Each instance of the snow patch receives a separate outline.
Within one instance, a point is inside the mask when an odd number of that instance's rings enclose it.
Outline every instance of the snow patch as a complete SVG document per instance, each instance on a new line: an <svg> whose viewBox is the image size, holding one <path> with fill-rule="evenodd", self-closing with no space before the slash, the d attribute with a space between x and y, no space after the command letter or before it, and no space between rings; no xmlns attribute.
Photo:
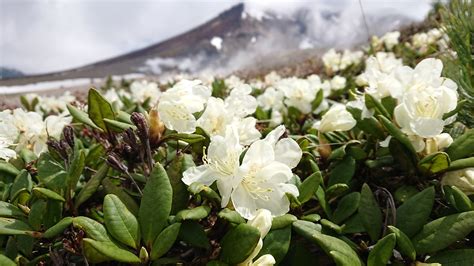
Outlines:
<svg viewBox="0 0 474 266"><path fill-rule="evenodd" d="M222 42L223 42L222 38L221 38L217 36L216 36L212 38L210 42L217 50L221 50L222 48Z"/></svg>

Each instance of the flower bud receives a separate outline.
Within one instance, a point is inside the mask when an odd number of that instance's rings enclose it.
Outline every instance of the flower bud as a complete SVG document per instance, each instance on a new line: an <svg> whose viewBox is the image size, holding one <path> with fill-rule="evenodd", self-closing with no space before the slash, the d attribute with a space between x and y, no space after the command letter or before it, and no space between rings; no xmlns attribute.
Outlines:
<svg viewBox="0 0 474 266"><path fill-rule="evenodd" d="M141 141L143 142L148 139L148 125L147 121L145 117L142 113L135 112L131 114L131 120L132 122L137 128L138 135Z"/></svg>
<svg viewBox="0 0 474 266"><path fill-rule="evenodd" d="M259 209L256 213L255 217L247 222L247 224L257 228L260 232L261 234L261 238L264 238L269 231L270 231L272 224L272 216L270 211L266 209Z"/></svg>
<svg viewBox="0 0 474 266"><path fill-rule="evenodd" d="M65 126L63 130L63 133L64 139L72 149L74 146L74 132L72 127L70 126Z"/></svg>
<svg viewBox="0 0 474 266"><path fill-rule="evenodd" d="M455 186L467 195L471 195L474 194L474 167L470 167L472 168L468 168L456 171L447 172L443 178L442 177L441 185Z"/></svg>
<svg viewBox="0 0 474 266"><path fill-rule="evenodd" d="M153 148L157 145L161 138L165 130L166 129L164 124L160 119L158 111L155 109L151 109L149 112L149 116L150 126L149 130L150 144Z"/></svg>
<svg viewBox="0 0 474 266"><path fill-rule="evenodd" d="M127 166L124 165L119 158L118 155L112 152L108 155L106 162L111 166L111 167L119 171L123 172L127 172L128 170Z"/></svg>

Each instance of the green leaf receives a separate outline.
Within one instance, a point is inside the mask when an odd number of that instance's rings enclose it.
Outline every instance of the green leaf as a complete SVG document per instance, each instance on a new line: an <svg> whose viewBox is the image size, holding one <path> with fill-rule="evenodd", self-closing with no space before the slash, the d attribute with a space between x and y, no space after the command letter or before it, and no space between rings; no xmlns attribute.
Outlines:
<svg viewBox="0 0 474 266"><path fill-rule="evenodd" d="M7 266L16 266L17 264L9 258L7 256L0 254L0 265Z"/></svg>
<svg viewBox="0 0 474 266"><path fill-rule="evenodd" d="M430 263L438 263L444 266L470 266L474 265L474 249L459 249L455 250L449 250L433 255L425 262Z"/></svg>
<svg viewBox="0 0 474 266"><path fill-rule="evenodd" d="M182 224L181 229L179 233L179 238L183 241L193 246L201 248L208 249L210 248L209 240L207 237L206 233L201 225L195 221L184 221Z"/></svg>
<svg viewBox="0 0 474 266"><path fill-rule="evenodd" d="M447 170L450 164L450 160L448 155L446 153L442 152L438 152L429 155L424 158L418 163L418 167L422 173L423 173L427 175L431 175L439 173Z"/></svg>
<svg viewBox="0 0 474 266"><path fill-rule="evenodd" d="M305 215L301 217L301 220L309 221L315 223L319 221L320 219L321 221L321 216L319 214L315 213L311 214Z"/></svg>
<svg viewBox="0 0 474 266"><path fill-rule="evenodd" d="M46 238L51 238L55 237L60 234L64 232L64 230L72 224L73 220L73 218L71 217L65 217L59 222L55 225L51 227L46 231L44 232L43 237Z"/></svg>
<svg viewBox="0 0 474 266"><path fill-rule="evenodd" d="M102 129L96 125L94 123L89 117L87 113L69 104L66 105L69 112L74 119L95 129L102 131Z"/></svg>
<svg viewBox="0 0 474 266"><path fill-rule="evenodd" d="M315 172L305 179L299 187L299 192L298 201L302 204L306 202L311 199L322 181L321 171L316 171L318 172Z"/></svg>
<svg viewBox="0 0 474 266"><path fill-rule="evenodd" d="M414 247L411 241L406 234L405 234L400 230L397 228L393 226L388 226L388 228L390 232L395 234L396 236L397 245L398 249L402 255L407 256L409 259L414 261L416 258L416 252Z"/></svg>
<svg viewBox="0 0 474 266"><path fill-rule="evenodd" d="M134 130L136 130L136 126L126 123L115 120L104 118L103 120L108 128L113 131L119 133L131 128Z"/></svg>
<svg viewBox="0 0 474 266"><path fill-rule="evenodd" d="M356 213L356 214L347 219L342 227L342 233L346 234L350 234L357 233L366 232L365 227L363 226L361 217L360 213Z"/></svg>
<svg viewBox="0 0 474 266"><path fill-rule="evenodd" d="M474 129L469 129L462 135L454 140L454 142L447 148L446 152L449 156L449 158L453 161L467 157L473 154L474 152Z"/></svg>
<svg viewBox="0 0 474 266"><path fill-rule="evenodd" d="M84 238L83 241L89 244L97 250L97 251L110 258L117 261L127 263L139 263L142 261L138 257L129 251L125 249L119 247L110 241L98 241L88 238Z"/></svg>
<svg viewBox="0 0 474 266"><path fill-rule="evenodd" d="M140 229L136 218L127 208L120 200L117 196L112 194L107 194L104 199L103 209L105 222L106 227L108 231L114 238L118 240L124 244L129 246L135 249L137 248L140 240Z"/></svg>
<svg viewBox="0 0 474 266"><path fill-rule="evenodd" d="M263 241L263 246L257 258L266 254L271 254L274 258L277 265L281 262L287 253L290 245L291 239L291 226L287 226L287 227L270 231L265 237Z"/></svg>
<svg viewBox="0 0 474 266"><path fill-rule="evenodd" d="M144 188L140 206L138 218L140 225L142 236L146 246L151 247L153 242L166 224L171 211L172 197L172 188L166 172L160 163L156 163L152 172L149 177L149 179Z"/></svg>
<svg viewBox="0 0 474 266"><path fill-rule="evenodd" d="M35 187L32 191L36 196L40 198L56 200L58 201L65 202L65 200L62 196L55 192L51 190L44 188L39 187Z"/></svg>
<svg viewBox="0 0 474 266"><path fill-rule="evenodd" d="M368 258L367 266L387 265L392 255L392 252L395 246L396 242L396 237L394 233L391 233L378 241L370 252Z"/></svg>
<svg viewBox="0 0 474 266"><path fill-rule="evenodd" d="M12 204L2 201L0 201L0 217L25 217L25 215L19 208Z"/></svg>
<svg viewBox="0 0 474 266"><path fill-rule="evenodd" d="M14 195L23 189L26 189L26 191L31 192L31 190L33 186L33 182L30 175L26 169L24 169L20 171L20 172L16 177L14 181L10 190L10 199L12 199Z"/></svg>
<svg viewBox="0 0 474 266"><path fill-rule="evenodd" d="M256 228L250 225L244 224L240 224L228 232L223 238L221 242L222 250L221 249L220 259L225 262L232 265L240 263L247 259L256 247L258 242L260 238L260 231Z"/></svg>
<svg viewBox="0 0 474 266"><path fill-rule="evenodd" d="M331 186L326 189L326 197L329 199L338 197L343 194L347 191L349 190L349 186L346 184L339 183Z"/></svg>
<svg viewBox="0 0 474 266"><path fill-rule="evenodd" d="M272 226L271 229L274 230L284 228L290 225L294 222L298 220L294 215L290 214L283 214L285 215L278 216L273 218L272 222Z"/></svg>
<svg viewBox="0 0 474 266"><path fill-rule="evenodd" d="M151 251L151 260L155 260L159 258L168 252L175 242L178 236L181 227L181 223L175 223L165 228L158 236L154 242L153 247Z"/></svg>
<svg viewBox="0 0 474 266"><path fill-rule="evenodd" d="M245 221L237 211L231 210L227 208L225 208L219 212L218 215L219 218L224 219L231 223L238 224L245 223Z"/></svg>
<svg viewBox="0 0 474 266"><path fill-rule="evenodd" d="M412 241L418 254L423 254L435 252L446 248L455 242L461 240L474 230L474 211L470 211L439 218L423 226L422 230L412 239Z"/></svg>
<svg viewBox="0 0 474 266"><path fill-rule="evenodd" d="M186 208L188 204L189 198L189 194L186 185L182 181L182 176L183 172L194 165L192 155L188 154L182 154L180 153L174 158L167 169L167 173L170 180L171 185L173 189L173 194L172 207L171 214L176 214L178 211Z"/></svg>
<svg viewBox="0 0 474 266"><path fill-rule="evenodd" d="M56 192L63 192L66 187L67 173L64 171L64 167L58 162L47 152L41 154L38 160L37 165L38 174L37 177L40 182L46 187Z"/></svg>
<svg viewBox="0 0 474 266"><path fill-rule="evenodd" d="M396 190L394 194L394 197L397 202L402 203L406 202L408 199L419 193L418 189L415 186L403 185Z"/></svg>
<svg viewBox="0 0 474 266"><path fill-rule="evenodd" d="M366 93L364 94L365 98L365 103L367 107L367 108L372 109L370 108L375 108L376 111L385 117L389 119L391 118L391 115L390 114L381 102L376 99L371 95L368 93Z"/></svg>
<svg viewBox="0 0 474 266"><path fill-rule="evenodd" d="M81 229L85 232L87 236L95 240L103 242L111 241L104 226L98 222L90 218L82 216L78 216L73 218L73 226Z"/></svg>
<svg viewBox="0 0 474 266"><path fill-rule="evenodd" d="M321 219L320 222L322 226L331 230L339 234L341 234L343 228L340 226L326 219Z"/></svg>
<svg viewBox="0 0 474 266"><path fill-rule="evenodd" d="M397 208L396 227L405 233L408 237L412 236L420 230L427 221L431 212L434 201L435 191L434 187L429 187L408 199L404 204Z"/></svg>
<svg viewBox="0 0 474 266"><path fill-rule="evenodd" d="M22 221L11 218L7 218L1 217L0 220L0 235L31 235L32 231L33 231L29 225Z"/></svg>
<svg viewBox="0 0 474 266"><path fill-rule="evenodd" d="M35 230L40 230L43 219L47 209L47 202L43 200L37 200L31 205L29 214L28 215L28 222L31 227Z"/></svg>
<svg viewBox="0 0 474 266"><path fill-rule="evenodd" d="M347 155L344 159L337 163L334 169L331 171L328 184L329 187L333 185L341 183L346 184L348 184L355 172L356 167L356 163L355 159L351 156Z"/></svg>
<svg viewBox="0 0 474 266"><path fill-rule="evenodd" d="M177 220L175 221L194 220L200 220L205 218L209 215L211 208L208 206L199 206L192 209L181 210L181 211L177 213L175 218Z"/></svg>
<svg viewBox="0 0 474 266"><path fill-rule="evenodd" d="M105 177L106 176L109 169L109 166L105 163L102 164L102 165L97 171L88 181L81 190L77 196L74 204L75 208L77 208L94 194L101 183L101 182Z"/></svg>
<svg viewBox="0 0 474 266"><path fill-rule="evenodd" d="M321 186L319 186L319 187L315 194L317 199L318 199L319 203L326 214L326 215L330 217L331 215L331 209L326 199L326 194L323 187Z"/></svg>
<svg viewBox="0 0 474 266"><path fill-rule="evenodd" d="M455 160L457 161L452 161L450 165L447 170L447 171L451 171L458 170L471 167L474 167L474 157L468 157L470 158L461 159Z"/></svg>
<svg viewBox="0 0 474 266"><path fill-rule="evenodd" d="M195 195L198 194L214 201L215 202L220 204L221 200L220 196L212 189L209 187L197 182L193 182L188 188L188 191Z"/></svg>
<svg viewBox="0 0 474 266"><path fill-rule="evenodd" d="M83 150L79 150L79 151L75 153L69 169L68 170L68 188L71 190L75 190L76 186L85 166L85 154Z"/></svg>
<svg viewBox="0 0 474 266"><path fill-rule="evenodd" d="M452 205L460 212L463 212L472 210L472 205L471 201L467 195L458 188L455 186L444 186L443 189L445 193L445 195L448 201Z"/></svg>
<svg viewBox="0 0 474 266"><path fill-rule="evenodd" d="M134 198L133 198L121 187L117 186L113 184L110 178L106 177L101 182L107 194L113 194L117 196L120 200L134 216L137 216L138 214L139 207Z"/></svg>
<svg viewBox="0 0 474 266"><path fill-rule="evenodd" d="M180 140L189 143L187 144L192 144L200 142L205 140L206 139L204 136L196 134L175 133L174 133L172 134L167 135L161 140L164 141L176 141Z"/></svg>
<svg viewBox="0 0 474 266"><path fill-rule="evenodd" d="M113 109L111 105L98 91L93 88L90 88L88 96L88 115L90 119L94 122L94 124L105 131L108 131L108 127L104 120L105 118L113 120L115 119L115 115Z"/></svg>
<svg viewBox="0 0 474 266"><path fill-rule="evenodd" d="M358 209L360 214L361 220L363 225L370 237L372 241L376 241L379 237L382 229L382 214L379 206L370 188L367 184L364 184L361 191L360 201Z"/></svg>
<svg viewBox="0 0 474 266"><path fill-rule="evenodd" d="M356 212L359 208L360 194L359 192L353 192L343 197L339 202L336 209L333 213L332 218L331 218L334 223L338 224L342 222Z"/></svg>
<svg viewBox="0 0 474 266"><path fill-rule="evenodd" d="M20 172L16 167L9 163L4 161L0 161L0 173L13 176L17 176Z"/></svg>
<svg viewBox="0 0 474 266"><path fill-rule="evenodd" d="M341 240L337 238L327 235L325 235L314 229L306 225L309 222L302 221L298 221L293 223L293 227L297 233L320 246L335 262L338 266L353 266L362 265L360 260L357 254L348 244Z"/></svg>
<svg viewBox="0 0 474 266"><path fill-rule="evenodd" d="M397 127L389 120L385 117L380 115L378 117L384 126L390 134L391 135L407 148L412 154L415 154L416 152L413 146L407 136Z"/></svg>

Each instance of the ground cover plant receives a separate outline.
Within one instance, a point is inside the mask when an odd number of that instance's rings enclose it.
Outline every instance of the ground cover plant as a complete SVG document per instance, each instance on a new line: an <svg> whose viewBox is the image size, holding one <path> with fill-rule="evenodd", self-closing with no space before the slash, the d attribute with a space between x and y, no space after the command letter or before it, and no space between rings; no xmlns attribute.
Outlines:
<svg viewBox="0 0 474 266"><path fill-rule="evenodd" d="M0 265L127 264L158 265L166 264L225 265L473 265L474 189L473 69L474 3L454 0L448 6L439 6L433 11L439 27L406 36L394 31L372 39L369 46L359 51L329 51L322 57L324 72L304 77L282 77L273 72L253 80L242 80L234 76L223 79L179 79L163 84L142 80L118 84L108 83L101 89L89 89L86 101L66 93L60 96L27 95L22 97L22 108L0 111L0 227Z"/></svg>

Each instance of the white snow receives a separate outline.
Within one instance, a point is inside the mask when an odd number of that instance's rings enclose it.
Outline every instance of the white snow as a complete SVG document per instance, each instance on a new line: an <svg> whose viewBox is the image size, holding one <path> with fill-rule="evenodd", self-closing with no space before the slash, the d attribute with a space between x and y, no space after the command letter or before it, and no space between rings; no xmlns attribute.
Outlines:
<svg viewBox="0 0 474 266"><path fill-rule="evenodd" d="M89 85L94 85L100 83L105 79L99 78L79 78L77 79L72 79L52 81L47 81L28 84L23 85L5 86L0 86L0 94L6 95L11 94L25 93L45 91L56 89L67 88L78 86ZM117 76L112 76L112 80L133 79L142 77L145 75L133 73L129 74Z"/></svg>
<svg viewBox="0 0 474 266"><path fill-rule="evenodd" d="M216 36L212 38L210 42L217 50L221 50L222 48L222 42L223 42L222 38L221 38L217 36Z"/></svg>

